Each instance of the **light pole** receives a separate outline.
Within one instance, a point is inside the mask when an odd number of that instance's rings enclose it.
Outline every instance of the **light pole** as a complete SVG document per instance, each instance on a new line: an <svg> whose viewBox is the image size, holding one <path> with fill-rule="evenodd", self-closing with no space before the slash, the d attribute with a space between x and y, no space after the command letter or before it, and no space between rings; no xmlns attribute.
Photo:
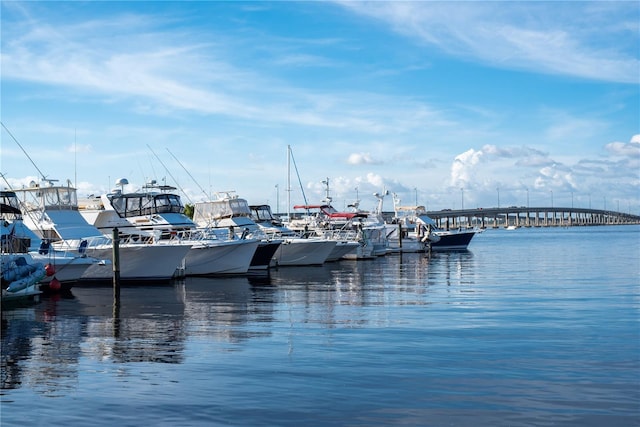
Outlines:
<svg viewBox="0 0 640 427"><path fill-rule="evenodd" d="M499 187L496 188L497 192L497 196L498 206L496 207L500 208L500 196Z"/></svg>
<svg viewBox="0 0 640 427"><path fill-rule="evenodd" d="M528 187L526 187L527 199L527 203L526 205L528 209L529 207L529 191Z"/></svg>
<svg viewBox="0 0 640 427"><path fill-rule="evenodd" d="M461 209L464 210L464 190L463 188L459 189L461 190Z"/></svg>
<svg viewBox="0 0 640 427"><path fill-rule="evenodd" d="M276 210L276 212L280 213L279 204L279 185L277 184L275 185L277 197Z"/></svg>
<svg viewBox="0 0 640 427"><path fill-rule="evenodd" d="M554 204L553 201L553 190L550 190L551 198L551 207L552 209Z"/></svg>
<svg viewBox="0 0 640 427"><path fill-rule="evenodd" d="M414 187L415 199L415 206L418 206L418 192L417 187Z"/></svg>

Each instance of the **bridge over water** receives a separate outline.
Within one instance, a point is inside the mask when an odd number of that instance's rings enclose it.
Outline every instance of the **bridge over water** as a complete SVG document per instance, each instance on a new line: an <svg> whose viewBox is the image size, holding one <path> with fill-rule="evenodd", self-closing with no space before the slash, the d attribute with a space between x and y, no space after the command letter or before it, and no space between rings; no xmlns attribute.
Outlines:
<svg viewBox="0 0 640 427"><path fill-rule="evenodd" d="M434 219L442 228L472 227L493 228L513 226L520 227L588 226L601 225L640 224L640 215L607 210L602 210L582 208L564 207L495 207L487 208L432 211L427 212L427 215Z"/></svg>

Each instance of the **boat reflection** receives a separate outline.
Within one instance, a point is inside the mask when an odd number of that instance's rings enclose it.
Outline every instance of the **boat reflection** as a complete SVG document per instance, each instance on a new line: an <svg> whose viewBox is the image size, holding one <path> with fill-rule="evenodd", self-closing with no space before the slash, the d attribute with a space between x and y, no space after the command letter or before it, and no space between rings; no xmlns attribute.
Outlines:
<svg viewBox="0 0 640 427"><path fill-rule="evenodd" d="M394 315L391 311L405 305L433 305L432 291L440 294L445 285L447 296L475 291L475 273L478 261L471 252L450 252L429 257L423 254L409 254L389 256L370 261L344 261L311 267L291 267L274 269L264 274L241 277L191 277L170 284L121 287L119 303L110 286L74 287L70 294L45 296L39 305L2 312L1 383L3 389L16 388L24 384L47 393L54 393L77 387L80 369L106 369L104 363L112 363L118 366L133 363L183 364L192 352L186 351L204 345L214 352L243 351L253 339L271 338L281 327L290 330L293 337L301 328L314 327L325 328L356 327L393 324ZM367 310L372 306L393 307L388 310Z"/></svg>
<svg viewBox="0 0 640 427"><path fill-rule="evenodd" d="M113 288L106 286L77 287L64 296L56 295L44 298L40 305L2 312L2 327L0 364L2 373L0 380L3 389L18 388L24 384L47 393L55 393L69 387L76 387L79 375L79 367L98 363L111 362L119 365L131 363L155 363L178 364L185 362L187 342L206 336L206 342L241 343L253 337L272 334L267 330L252 330L246 327L247 322L273 322L274 289L268 276L251 277L207 278L188 278L176 284L157 286L150 285L121 287L119 303L114 298Z"/></svg>

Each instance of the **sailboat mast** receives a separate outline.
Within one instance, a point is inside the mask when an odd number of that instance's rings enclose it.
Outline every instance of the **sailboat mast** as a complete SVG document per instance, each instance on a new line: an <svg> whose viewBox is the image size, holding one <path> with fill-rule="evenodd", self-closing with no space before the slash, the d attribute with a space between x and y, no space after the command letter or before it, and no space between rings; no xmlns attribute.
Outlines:
<svg viewBox="0 0 640 427"><path fill-rule="evenodd" d="M291 218L290 210L291 204L291 199L290 201L291 195L290 172L291 149L289 144L287 147L287 219L290 224Z"/></svg>

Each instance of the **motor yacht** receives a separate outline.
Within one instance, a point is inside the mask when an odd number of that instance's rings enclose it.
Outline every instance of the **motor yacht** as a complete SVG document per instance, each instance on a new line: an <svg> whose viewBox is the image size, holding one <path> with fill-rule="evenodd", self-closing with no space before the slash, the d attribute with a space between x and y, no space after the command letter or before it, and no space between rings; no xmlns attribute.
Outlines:
<svg viewBox="0 0 640 427"><path fill-rule="evenodd" d="M321 265L326 261L336 245L336 241L323 238L304 235L296 232L283 225L281 221L273 216L269 205L264 204L262 205L250 205L251 214L251 218L264 232L270 238L280 239L283 241L276 251L272 259L272 265L281 266L294 266Z"/></svg>
<svg viewBox="0 0 640 427"><path fill-rule="evenodd" d="M265 270L269 268L272 258L283 240L277 238L269 237L251 218L251 211L246 200L238 197L233 191L215 193L215 200L195 203L193 220L200 229L214 229L228 231L230 235L234 235L241 239L247 238L257 239L259 243L250 263L249 270Z"/></svg>
<svg viewBox="0 0 640 427"><path fill-rule="evenodd" d="M105 234L86 221L79 211L76 187L75 189L68 180L67 185L57 185L55 180L46 180L41 183L32 182L28 187L14 190L24 214L23 220L25 225L43 241L47 241L56 251L65 251L106 261L90 265L79 279L86 281L109 279L113 277L112 259L113 251L112 230L105 230ZM160 280L171 279L176 273L177 268L183 264L183 260L191 247L189 243L173 242L169 244L152 240L121 239L119 243L120 267L120 279L125 280Z"/></svg>
<svg viewBox="0 0 640 427"><path fill-rule="evenodd" d="M179 195L174 193L175 187L157 184L155 180L148 182L140 191L128 192L123 191L125 185L128 185L128 180L122 179L117 182L119 188L92 200L80 209L82 216L104 234L117 227L122 237L144 241L150 240L167 243L178 242L192 246L184 258L184 273L189 276L206 275L246 274L260 241L246 235L238 236L225 230L210 228L200 228L188 217L184 213L184 206Z"/></svg>

